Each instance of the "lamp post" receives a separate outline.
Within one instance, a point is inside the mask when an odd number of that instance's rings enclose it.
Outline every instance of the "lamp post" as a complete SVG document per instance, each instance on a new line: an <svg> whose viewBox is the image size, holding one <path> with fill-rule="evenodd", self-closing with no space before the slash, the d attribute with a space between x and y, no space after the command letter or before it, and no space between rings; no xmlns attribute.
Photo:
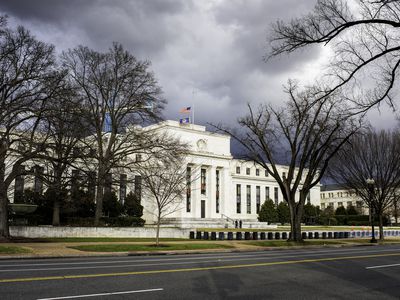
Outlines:
<svg viewBox="0 0 400 300"><path fill-rule="evenodd" d="M377 241L375 237L374 220L375 211L373 203L373 199L374 187L375 182L374 179L370 178L366 180L366 183L368 188L369 202L371 221L372 233L372 237L370 241L372 243L377 243Z"/></svg>

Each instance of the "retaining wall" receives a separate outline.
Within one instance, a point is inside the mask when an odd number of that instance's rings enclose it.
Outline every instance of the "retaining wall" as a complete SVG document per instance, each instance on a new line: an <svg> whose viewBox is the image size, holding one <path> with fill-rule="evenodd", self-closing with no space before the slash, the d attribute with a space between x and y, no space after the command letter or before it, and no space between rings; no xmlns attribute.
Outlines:
<svg viewBox="0 0 400 300"><path fill-rule="evenodd" d="M116 237L139 238L154 238L156 235L156 227L70 227L36 226L10 226L10 234L17 237L38 238L55 238L78 237ZM160 228L160 238L189 238L189 232L194 229L169 228Z"/></svg>

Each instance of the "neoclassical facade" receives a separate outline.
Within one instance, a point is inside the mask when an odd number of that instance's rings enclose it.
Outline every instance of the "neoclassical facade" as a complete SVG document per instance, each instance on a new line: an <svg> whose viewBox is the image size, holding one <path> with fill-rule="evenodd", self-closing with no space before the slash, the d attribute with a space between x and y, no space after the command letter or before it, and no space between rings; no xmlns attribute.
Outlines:
<svg viewBox="0 0 400 300"><path fill-rule="evenodd" d="M186 194L181 208L169 216L173 220L214 219L228 218L232 220L256 221L260 207L266 199L270 198L277 204L284 199L275 180L262 168L251 162L233 158L230 147L230 136L223 134L207 131L205 126L190 124L183 124L169 120L143 128L147 130L154 130L167 133L190 145L190 153L182 163L186 166L189 182L189 190ZM149 222L154 221L154 216L148 212L152 212L151 199L143 199L144 211L144 218ZM311 190L308 199L313 205L320 205L320 189L319 185ZM280 167L282 173L286 172L285 166Z"/></svg>

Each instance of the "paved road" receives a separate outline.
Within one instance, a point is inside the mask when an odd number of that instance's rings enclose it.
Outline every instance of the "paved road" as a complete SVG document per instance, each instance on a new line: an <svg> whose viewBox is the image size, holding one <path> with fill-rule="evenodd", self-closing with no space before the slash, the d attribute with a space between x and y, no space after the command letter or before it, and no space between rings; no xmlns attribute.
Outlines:
<svg viewBox="0 0 400 300"><path fill-rule="evenodd" d="M189 255L108 257L88 258L0 260L0 299L187 299L324 299L400 299L400 246L366 246L351 248L332 248L292 250L278 250L254 252L207 254Z"/></svg>

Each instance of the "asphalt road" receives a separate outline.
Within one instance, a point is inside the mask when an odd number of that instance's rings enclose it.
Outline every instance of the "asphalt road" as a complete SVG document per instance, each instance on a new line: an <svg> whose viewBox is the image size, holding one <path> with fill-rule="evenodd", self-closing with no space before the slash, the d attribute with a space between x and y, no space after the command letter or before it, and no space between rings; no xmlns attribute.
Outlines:
<svg viewBox="0 0 400 300"><path fill-rule="evenodd" d="M0 299L188 299L376 299L400 299L400 246L366 246L351 248L332 248L289 250L277 250L254 252L204 254L190 255L141 256L83 258L0 260Z"/></svg>

